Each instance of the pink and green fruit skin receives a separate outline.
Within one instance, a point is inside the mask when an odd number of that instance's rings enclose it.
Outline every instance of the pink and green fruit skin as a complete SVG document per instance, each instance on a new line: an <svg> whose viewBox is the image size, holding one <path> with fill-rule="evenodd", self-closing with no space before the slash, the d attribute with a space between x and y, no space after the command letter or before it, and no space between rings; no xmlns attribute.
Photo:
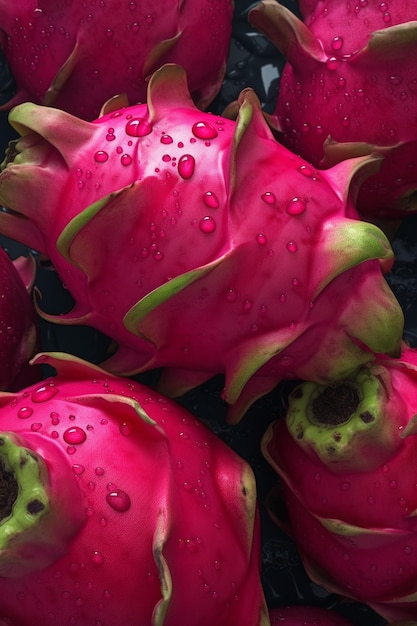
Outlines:
<svg viewBox="0 0 417 626"><path fill-rule="evenodd" d="M144 102L146 95L146 84L148 76L164 63L174 62L184 66L188 73L190 89L198 105L205 109L220 89L224 75L230 40L234 0L125 0L99 0L92 2L77 0L20 0L16 2L0 0L0 45L16 81L17 93L3 108L8 108L24 101L31 101L61 108L85 119L96 119L103 101L120 93L127 93L131 102Z"/></svg>
<svg viewBox="0 0 417 626"><path fill-rule="evenodd" d="M351 622L333 611L323 609L319 607L304 605L298 606L285 606L272 609L269 613L271 626L354 626Z"/></svg>
<svg viewBox="0 0 417 626"><path fill-rule="evenodd" d="M132 624L178 626L186 615L189 626L269 625L260 578L260 537L254 477L249 465L185 409L139 383L110 376L99 368L69 355L40 353L34 362L55 368L57 374L17 393L0 393L0 464L1 468L0 573L0 621L18 626L32 626L36 623L108 626Z"/></svg>
<svg viewBox="0 0 417 626"><path fill-rule="evenodd" d="M294 538L308 573L312 579L330 591L344 595L368 605L390 622L415 619L417 612L417 563L415 557L417 549L417 478L415 461L417 450L417 351L404 346L401 358L392 360L384 357L360 369L356 376L328 388L308 382L298 385L290 395L287 417L275 422L265 434L262 446L265 456L280 477L280 486L271 497L269 504L272 516Z"/></svg>
<svg viewBox="0 0 417 626"><path fill-rule="evenodd" d="M119 349L103 366L116 373L126 375L163 366L162 392L176 396L218 374L225 374L224 396L236 418L257 398L270 391L282 378L299 378L325 382L339 378L380 353L398 354L404 316L382 273L392 265L393 253L386 236L375 226L358 221L353 199L359 181L380 163L368 157L349 160L321 173L274 140L252 89L242 92L237 122L200 111L192 102L183 68L168 64L150 78L147 105L128 106L120 97L108 102L101 117L91 124L59 110L26 103L14 109L8 119L23 137L9 148L0 177L0 201L9 210L0 214L0 232L48 256L77 303L71 312L45 318L63 324L89 324L117 342Z"/></svg>
<svg viewBox="0 0 417 626"><path fill-rule="evenodd" d="M32 257L20 257L12 261L4 249L0 247L0 390L10 389L23 381L34 381L29 373L28 361L33 355L37 347L38 335L38 329L36 312L30 295L35 277L35 263Z"/></svg>
<svg viewBox="0 0 417 626"><path fill-rule="evenodd" d="M347 2L343 0L301 1L300 8L304 22L275 0L264 0L250 12L250 21L270 38L287 59L281 78L275 114L272 119L285 145L318 167L328 167L345 158L377 151L385 157L379 172L365 180L358 195L357 207L361 216L372 221L393 218L400 219L417 210L417 127L415 121L415 100L417 92L415 61L417 50L417 12L415 4L406 0Z"/></svg>

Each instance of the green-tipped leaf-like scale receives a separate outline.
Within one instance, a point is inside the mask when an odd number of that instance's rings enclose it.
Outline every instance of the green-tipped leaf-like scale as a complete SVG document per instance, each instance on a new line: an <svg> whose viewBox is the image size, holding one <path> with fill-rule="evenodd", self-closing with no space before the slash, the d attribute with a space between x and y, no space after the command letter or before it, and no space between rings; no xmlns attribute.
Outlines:
<svg viewBox="0 0 417 626"><path fill-rule="evenodd" d="M302 20L275 0L262 0L249 13L250 22L268 37L286 58L282 74L275 112L269 119L285 145L317 167L326 168L356 155L376 153L384 156L381 168L361 184L356 207L363 218L382 225L391 237L402 218L417 210L417 133L415 121L415 59L417 52L417 17L414 4L403 0L396 0L388 5L375 2L352 4L337 0L299 2Z"/></svg>
<svg viewBox="0 0 417 626"><path fill-rule="evenodd" d="M121 2L110 0L101 3L63 2L59 0L21 0L16 3L0 0L0 46L15 79L17 91L13 98L2 106L4 110L26 101L62 109L89 121L96 118L104 101L124 92L132 103L145 102L148 77L157 69L167 63L176 63L186 68L192 97L201 108L206 108L216 96L222 85L230 41L234 4L233 0L157 0L141 0Z"/></svg>
<svg viewBox="0 0 417 626"><path fill-rule="evenodd" d="M358 369L356 375L343 379L331 386L323 386L310 382L299 384L290 394L287 415L270 426L262 442L263 453L279 476L279 490L269 500L271 515L294 539L308 573L313 580L327 589L368 605L388 621L414 619L417 611L416 562L414 556L417 549L416 441L417 387L417 351L404 345L399 359L379 357L372 363Z"/></svg>
<svg viewBox="0 0 417 626"><path fill-rule="evenodd" d="M141 384L113 376L98 367L65 353L40 353L32 363L52 367L56 374L16 393L0 392L0 453L2 498L0 512L0 620L23 626L33 626L34 619L59 623L145 624L155 626L177 626L186 616L189 626L244 624L252 626L270 626L260 579L260 535L254 476L249 465L184 408Z"/></svg>
<svg viewBox="0 0 417 626"><path fill-rule="evenodd" d="M25 136L5 160L0 178L0 200L7 210L0 214L0 231L46 253L76 302L74 310L55 317L57 323L87 323L113 339L120 348L102 366L117 374L129 375L152 368L167 367L170 373L160 383L173 394L217 374L225 374L224 398L234 406L233 421L258 397L268 392L283 378L301 378L323 383L353 372L359 365L373 359L375 352L398 354L402 333L403 315L382 274L393 263L393 252L385 235L374 225L360 222L349 191L355 196L357 180L380 162L375 158L358 157L321 173L277 142L265 120L253 90L242 91L236 122L198 110L190 98L184 69L168 64L150 78L147 105L116 107L125 100L115 99L103 107L103 116L90 123L79 120L57 110L56 117L66 125L49 145L43 137L52 133L42 118L45 109L31 104L31 117L26 104L13 110L12 122ZM73 123L75 128L69 156L60 152ZM54 127L54 109L48 109L45 119ZM184 384L179 377L187 371ZM30 137L30 151L24 142ZM30 225L20 232L21 223Z"/></svg>

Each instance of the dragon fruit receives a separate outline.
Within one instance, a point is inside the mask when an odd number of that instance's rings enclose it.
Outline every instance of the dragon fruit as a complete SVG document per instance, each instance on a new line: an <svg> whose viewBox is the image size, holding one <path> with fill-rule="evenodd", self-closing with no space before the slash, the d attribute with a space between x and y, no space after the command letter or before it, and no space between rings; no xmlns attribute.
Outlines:
<svg viewBox="0 0 417 626"><path fill-rule="evenodd" d="M264 0L249 13L251 23L269 37L284 55L287 61L283 69L275 114L270 117L271 124L280 131L280 139L291 149L318 167L328 167L343 159L371 152L381 153L385 157L380 170L363 182L357 200L357 209L363 218L386 226L388 233L392 222L394 230L403 217L417 210L417 130L414 104L417 92L417 77L415 67L417 48L417 14L415 3L404 0L347 2L343 0L302 0L299 5L305 22L274 0Z"/></svg>
<svg viewBox="0 0 417 626"><path fill-rule="evenodd" d="M187 68L190 90L199 106L205 108L217 95L223 80L229 46L233 13L233 0L137 0L133 1L101 0L93 3L69 0L20 0L16 2L0 0L0 45L15 78L17 89L15 96L3 106L3 110L27 100L61 108L85 119L96 119L103 101L119 93L126 93L132 102L144 101L146 94L146 82L148 75L166 62L175 62Z"/></svg>
<svg viewBox="0 0 417 626"><path fill-rule="evenodd" d="M349 193L376 163L367 157L350 160L320 174L281 145L272 136L252 89L242 92L238 122L198 110L192 103L183 69L169 64L154 74L149 84L148 104L121 108L121 99L110 100L99 119L89 124L62 111L27 103L13 109L8 119L23 138L10 146L0 177L0 200L8 209L0 214L0 232L48 256L76 302L72 311L55 316L42 313L50 322L91 325L113 339L120 347L102 366L115 374L128 375L159 367L166 368L159 384L163 394L178 396L217 374L225 374L224 398L230 406L229 420L237 420L251 403L285 378L303 378L322 382L341 377L380 352L399 354L403 323L402 312L381 272L392 265L393 252L386 237L377 227L359 221Z"/></svg>
<svg viewBox="0 0 417 626"><path fill-rule="evenodd" d="M308 382L298 385L289 395L289 406L286 418L279 419L267 430L262 443L264 455L279 474L280 482L275 494L270 499L271 514L293 536L307 571L312 579L332 592L343 594L368 605L388 621L415 619L417 612L417 517L417 498L415 466L416 453L417 395L417 350L404 346L400 359L379 358L368 366L360 367L356 376L327 387ZM285 504L286 513L282 513L282 497Z"/></svg>
<svg viewBox="0 0 417 626"><path fill-rule="evenodd" d="M36 313L29 292L31 292L35 277L35 262L32 256L26 257L22 256L12 261L4 249L0 247L0 390L15 388L21 381L28 381L32 378L27 378L29 369L28 362L37 348L38 332Z"/></svg>
<svg viewBox="0 0 417 626"><path fill-rule="evenodd" d="M351 622L333 611L324 609L318 607L305 605L298 606L285 606L273 609L269 611L271 626L353 626Z"/></svg>
<svg viewBox="0 0 417 626"><path fill-rule="evenodd" d="M18 393L0 393L1 520L0 525L0 623L29 626L35 623L113 626L117 624L178 626L186 615L189 626L269 625L269 621L260 580L260 540L254 476L248 464L197 419L179 405L136 382L111 376L85 361L63 353L39 353L33 361L54 368L58 373Z"/></svg>

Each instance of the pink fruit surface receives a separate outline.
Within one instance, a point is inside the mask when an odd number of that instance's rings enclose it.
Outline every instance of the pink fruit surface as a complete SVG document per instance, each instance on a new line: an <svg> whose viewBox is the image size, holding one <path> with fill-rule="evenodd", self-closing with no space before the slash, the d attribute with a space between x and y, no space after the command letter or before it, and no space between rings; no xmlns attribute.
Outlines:
<svg viewBox="0 0 417 626"><path fill-rule="evenodd" d="M351 622L333 611L324 609L318 607L305 605L298 606L285 606L273 609L269 613L271 626L353 626Z"/></svg>
<svg viewBox="0 0 417 626"><path fill-rule="evenodd" d="M13 262L4 250L0 247L0 389L4 390L12 387L27 368L29 359L32 357L37 346L38 332L36 315L32 300L29 294L32 288L35 276L35 263L32 257L20 257Z"/></svg>
<svg viewBox="0 0 417 626"><path fill-rule="evenodd" d="M264 0L249 13L251 22L271 39L287 59L281 78L275 114L271 119L280 132L280 137L285 145L318 167L328 167L345 158L375 152L385 156L380 170L364 182L358 194L357 207L364 219L376 220L403 217L417 210L417 129L414 104L417 92L416 56L417 52L417 12L415 3L404 0L352 2L337 0L300 2L300 8L304 18L304 23L289 10L274 0Z"/></svg>
<svg viewBox="0 0 417 626"><path fill-rule="evenodd" d="M57 374L17 393L0 393L1 518L0 523L0 622L20 626L32 626L36 623L106 626L125 625L179 626L186 615L189 626L269 625L260 578L260 541L254 477L249 465L185 409L139 383L111 376L99 368L65 353L38 354L34 362L55 368Z"/></svg>
<svg viewBox="0 0 417 626"><path fill-rule="evenodd" d="M47 255L77 303L71 312L45 318L59 323L91 325L113 339L120 348L103 366L123 376L164 366L161 391L176 396L218 374L225 374L224 396L237 418L254 400L270 391L283 377L329 381L346 374L379 352L398 354L403 324L402 312L381 271L390 268L394 255L386 237L376 226L359 222L352 199L359 180L376 166L373 158L352 159L320 173L278 143L272 136L252 89L242 92L237 123L199 110L192 103L183 69L170 64L151 76L147 104L123 108L120 98L107 103L100 118L91 124L58 110L25 103L12 111L8 119L23 138L10 146L0 177L0 200L7 209L0 214L0 232Z"/></svg>
<svg viewBox="0 0 417 626"><path fill-rule="evenodd" d="M307 382L296 387L291 394L287 418L276 421L266 433L263 442L264 455L280 476L280 486L270 500L271 514L294 538L308 573L312 579L330 591L350 597L368 605L387 620L412 620L417 615L417 563L415 557L417 549L417 475L415 469L416 448L417 380L417 350L404 346L400 359L379 359L371 365L361 368L356 376L329 387ZM282 508L282 496L285 503L285 514Z"/></svg>
<svg viewBox="0 0 417 626"><path fill-rule="evenodd" d="M98 116L102 102L117 94L126 93L132 102L145 101L147 77L164 63L175 62L184 66L188 72L190 90L199 106L205 108L214 99L222 84L230 41L233 12L233 0L102 0L94 2L82 2L78 0L20 0L16 2L0 0L0 45L16 81L18 93L2 108L7 108L27 100L61 108L86 119L93 119Z"/></svg>

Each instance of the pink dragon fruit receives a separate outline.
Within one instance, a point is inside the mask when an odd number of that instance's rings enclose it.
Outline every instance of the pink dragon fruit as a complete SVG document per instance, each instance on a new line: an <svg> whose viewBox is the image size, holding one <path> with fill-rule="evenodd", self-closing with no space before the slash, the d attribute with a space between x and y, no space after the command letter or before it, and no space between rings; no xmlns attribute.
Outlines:
<svg viewBox="0 0 417 626"><path fill-rule="evenodd" d="M252 89L242 92L238 122L199 111L192 103L183 69L170 64L154 74L149 85L148 104L122 108L120 98L109 102L95 123L84 122L65 112L28 103L12 110L9 122L24 137L10 147L0 178L0 200L10 211L0 213L0 231L48 256L77 303L71 312L57 316L43 315L52 322L91 325L116 341L120 349L102 366L114 373L126 375L164 366L160 389L167 395L179 395L219 373L225 373L225 400L234 407L229 419L237 419L252 401L270 391L282 378L303 378L324 382L347 374L379 352L399 353L402 331L403 315L380 270L391 266L393 252L384 234L375 226L359 222L348 192L375 162L366 157L347 161L320 174L273 139Z"/></svg>
<svg viewBox="0 0 417 626"><path fill-rule="evenodd" d="M260 541L254 477L249 465L185 409L136 382L111 376L87 362L63 353L37 355L34 362L54 367L58 374L17 393L0 393L1 520L0 525L0 619L15 626L32 626L36 623L107 626L132 625L177 626L185 620L189 626L270 625L260 580Z"/></svg>
<svg viewBox="0 0 417 626"><path fill-rule="evenodd" d="M417 612L417 517L417 494L415 474L417 413L417 351L405 346L400 359L378 358L372 365L360 367L356 376L327 387L306 382L296 387L290 395L287 416L276 421L265 434L262 446L266 458L278 472L281 482L276 495L269 500L272 514L294 538L310 577L330 591L342 594L369 605L388 621L415 619ZM278 513L282 504L279 488L284 498L286 513Z"/></svg>
<svg viewBox="0 0 417 626"><path fill-rule="evenodd" d="M270 610L269 615L272 626L353 626L351 622L333 611L320 608L314 606L303 605L299 606L284 606Z"/></svg>
<svg viewBox="0 0 417 626"><path fill-rule="evenodd" d="M301 0L300 7L305 23L275 0L264 0L249 13L251 23L266 34L286 57L287 62L282 73L275 115L270 118L285 145L318 167L328 167L343 159L376 151L385 157L380 170L364 182L358 195L357 208L363 218L380 223L396 222L417 209L417 131L414 102L417 94L415 59L417 52L417 11L414 3L404 0L347 2L343 0Z"/></svg>
<svg viewBox="0 0 417 626"><path fill-rule="evenodd" d="M32 371L28 379L29 360L33 355L37 347L38 332L36 313L29 293L32 288L35 277L35 262L33 257L20 257L12 261L4 249L0 247L0 390L15 388L21 382L31 380Z"/></svg>
<svg viewBox="0 0 417 626"><path fill-rule="evenodd" d="M126 93L132 102L144 101L146 94L146 82L148 75L166 62L174 62L184 66L188 72L190 90L199 106L205 108L217 95L223 80L229 46L233 13L233 0L139 0L131 1L101 0L93 3L69 0L20 0L16 2L0 0L0 45L17 83L17 93L2 109L7 109L26 100L61 108L85 119L96 119L103 101L119 93Z"/></svg>

